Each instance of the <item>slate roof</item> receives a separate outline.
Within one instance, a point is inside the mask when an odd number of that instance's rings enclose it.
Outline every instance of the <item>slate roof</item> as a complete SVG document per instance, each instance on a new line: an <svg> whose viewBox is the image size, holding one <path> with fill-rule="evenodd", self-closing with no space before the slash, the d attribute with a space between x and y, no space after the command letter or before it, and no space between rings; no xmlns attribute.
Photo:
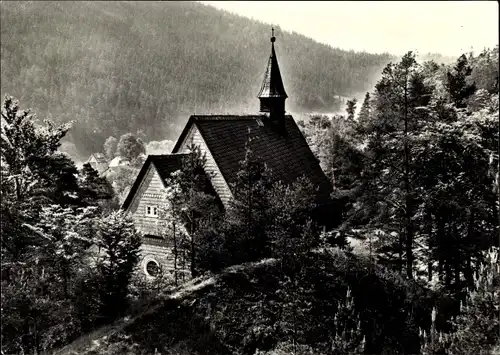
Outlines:
<svg viewBox="0 0 500 355"><path fill-rule="evenodd" d="M271 120L265 115L192 115L172 151L173 153L177 152L193 124L197 126L224 178L229 185L236 180L237 174L240 168L240 162L244 159L246 150L245 144L250 137L250 146L255 155L261 159L271 170L275 180L280 180L287 185L303 175L307 176L315 186L320 189L318 196L322 199L328 199L331 191L331 185L309 147L305 139L291 115L286 115L279 120Z"/></svg>
<svg viewBox="0 0 500 355"><path fill-rule="evenodd" d="M180 154L154 155L149 155L143 165L139 173L122 206L125 211L129 206L143 179L150 165L153 164L161 179L164 184L166 183L166 179L170 176L170 174L180 169L181 169L183 160L190 155L182 153Z"/></svg>

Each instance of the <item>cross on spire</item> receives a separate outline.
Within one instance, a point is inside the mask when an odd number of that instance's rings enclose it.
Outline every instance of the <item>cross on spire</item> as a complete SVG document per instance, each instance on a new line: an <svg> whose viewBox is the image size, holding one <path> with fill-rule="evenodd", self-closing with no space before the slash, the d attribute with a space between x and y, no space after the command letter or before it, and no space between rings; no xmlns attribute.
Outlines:
<svg viewBox="0 0 500 355"><path fill-rule="evenodd" d="M272 27L272 33L271 42L274 43L276 39L274 35L274 27Z"/></svg>

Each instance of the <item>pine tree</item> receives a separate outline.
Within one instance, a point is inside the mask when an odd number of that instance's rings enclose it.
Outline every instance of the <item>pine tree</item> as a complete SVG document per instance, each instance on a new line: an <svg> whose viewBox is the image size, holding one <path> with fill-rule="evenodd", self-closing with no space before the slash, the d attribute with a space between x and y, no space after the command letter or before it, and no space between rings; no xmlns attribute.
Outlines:
<svg viewBox="0 0 500 355"><path fill-rule="evenodd" d="M80 173L81 177L80 182L80 196L83 201L86 205L95 205L101 202L112 200L114 196L114 192L112 187L105 177L101 177L97 171L88 163L84 164Z"/></svg>
<svg viewBox="0 0 500 355"><path fill-rule="evenodd" d="M209 176L205 170L206 158L197 145L192 145L188 147L190 154L183 160L181 169L170 176L166 181L167 187L164 194L165 203L162 209L163 218L167 224L167 234L171 236L174 249L174 265L176 269L180 254L184 255L186 251L190 258L190 266L192 278L196 276L199 270L198 264L198 249L202 247L200 232L204 233L204 228L208 228L211 222L220 212L221 207L212 187ZM174 275L177 283L177 274Z"/></svg>
<svg viewBox="0 0 500 355"><path fill-rule="evenodd" d="M452 101L457 108L466 108L466 102L465 100L469 97L476 91L476 87L475 83L468 83L467 80L470 76L472 72L472 68L470 67L466 56L462 54L458 59L456 64L452 72L447 72L447 87Z"/></svg>
<svg viewBox="0 0 500 355"><path fill-rule="evenodd" d="M262 162L259 157L255 155L251 148L251 140L247 139L245 157L240 163L240 169L232 188L234 198L230 201L230 206L226 212L229 230L232 235L225 238L236 238L233 244L236 260L243 262L253 260L257 260L269 254L269 244L265 234L265 226L268 225L267 216L265 211L269 208L269 201L267 197L268 190L272 185L272 174Z"/></svg>
<svg viewBox="0 0 500 355"><path fill-rule="evenodd" d="M406 262L406 273L409 278L413 277L414 258L413 253L413 244L415 236L415 229L413 218L417 202L413 183L415 172L413 166L412 152L415 148L412 143L425 121L426 117L424 108L429 102L432 87L426 86L413 54L409 51L397 65L390 63L383 71L381 80L376 85L375 97L373 101L375 111L371 132L368 137L367 171L365 171L366 189L373 190L365 201L370 205L374 202L380 206L372 205L367 211L372 210L376 215L370 217L372 226L384 226L384 238L386 243L383 247L387 253L388 261L395 258L396 264L402 262L403 256ZM402 263L398 266L402 270Z"/></svg>
<svg viewBox="0 0 500 355"><path fill-rule="evenodd" d="M459 290L462 283L462 274L465 279L465 285L472 286L473 263L480 260L481 251L494 243L498 212L498 204L492 184L495 178L490 172L490 159L497 145L498 111L481 110L470 114L457 112L443 122L439 121L428 125L424 134L418 137L420 149L416 152L418 157L414 163L420 172L416 183L426 194L421 194L422 202L418 209L417 215L426 216L426 230L423 234L427 235L427 246L431 252L431 259L437 260L438 276L443 277L446 286L454 285ZM430 114L435 117L443 115L433 107ZM425 149L432 144L433 150Z"/></svg>
<svg viewBox="0 0 500 355"><path fill-rule="evenodd" d="M272 256L279 259L284 263L292 263L298 256L306 253L319 245L319 232L318 228L311 219L311 213L315 207L313 186L307 178L303 177L288 186L280 182L276 182L269 190L268 194L269 206L265 213L268 219L269 224L265 229L266 238L272 248Z"/></svg>
<svg viewBox="0 0 500 355"><path fill-rule="evenodd" d="M364 100L359 113L358 118L359 125L362 127L367 127L370 122L371 108L371 103L370 94L368 91L365 96Z"/></svg>
<svg viewBox="0 0 500 355"><path fill-rule="evenodd" d="M354 120L356 108L357 100L358 99L354 98L352 99L347 101L346 105L347 119L351 121Z"/></svg>
<svg viewBox="0 0 500 355"><path fill-rule="evenodd" d="M187 241L188 237L184 232L185 227L180 212L183 194L179 180L184 177L181 170L172 173L170 177L166 181L167 186L163 194L164 203L160 208L159 215L162 220L164 220L163 233L164 237L172 241L173 245L174 269L174 281L175 285L178 285L179 277L179 257L181 254L181 250L187 247Z"/></svg>

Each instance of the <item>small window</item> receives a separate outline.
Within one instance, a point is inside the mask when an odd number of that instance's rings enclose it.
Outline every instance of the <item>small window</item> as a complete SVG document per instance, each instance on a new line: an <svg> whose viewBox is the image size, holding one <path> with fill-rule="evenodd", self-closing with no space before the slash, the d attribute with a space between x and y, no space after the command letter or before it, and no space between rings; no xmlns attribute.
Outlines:
<svg viewBox="0 0 500 355"><path fill-rule="evenodd" d="M154 260L149 260L146 264L145 270L147 275L153 277L155 277L159 275L160 269L158 262L157 262Z"/></svg>
<svg viewBox="0 0 500 355"><path fill-rule="evenodd" d="M157 217L158 215L158 208L154 206L146 206L146 215L148 216L152 216Z"/></svg>

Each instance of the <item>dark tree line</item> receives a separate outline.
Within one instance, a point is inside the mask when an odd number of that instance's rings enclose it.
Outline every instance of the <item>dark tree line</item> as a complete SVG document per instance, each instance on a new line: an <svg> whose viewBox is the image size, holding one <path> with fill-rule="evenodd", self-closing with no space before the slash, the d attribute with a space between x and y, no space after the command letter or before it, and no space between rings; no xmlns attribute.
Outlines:
<svg viewBox="0 0 500 355"><path fill-rule="evenodd" d="M312 118L302 127L323 167L332 180L337 195L349 199L344 223L337 231L352 241L362 239L373 263L384 265L429 288L454 295L450 306L443 306L441 316L451 320L459 311L458 303L465 301L468 290L475 290L481 300L491 291L493 295L498 294L497 281L488 286L478 284L478 271L483 263L488 267L490 280L496 280L498 273L486 251L499 246L498 145L498 68L492 69L498 61L498 49L485 51L476 56L461 56L454 65L440 66L433 62L417 63L412 52L405 55L400 62L387 64L373 92L367 93L356 120L352 120L354 100L348 103L345 116ZM434 337L434 352L449 346L457 352L457 341L465 354L482 342L470 339L475 335L460 333L461 340L438 340ZM484 350L499 340L494 336L480 345ZM498 323L490 317L488 321L494 331L498 332Z"/></svg>

